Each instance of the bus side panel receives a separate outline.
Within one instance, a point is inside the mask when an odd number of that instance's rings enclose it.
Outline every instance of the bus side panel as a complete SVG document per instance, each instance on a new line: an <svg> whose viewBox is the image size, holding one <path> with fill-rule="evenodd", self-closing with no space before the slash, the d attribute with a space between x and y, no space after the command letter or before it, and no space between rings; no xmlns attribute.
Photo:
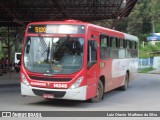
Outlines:
<svg viewBox="0 0 160 120"><path fill-rule="evenodd" d="M125 59L114 59L112 63L112 71L111 69L112 73L112 82L111 89L110 90L114 89L123 85L124 83L126 72L128 69L129 64L129 60Z"/></svg>
<svg viewBox="0 0 160 120"><path fill-rule="evenodd" d="M111 72L112 66L112 59L107 59L109 60L100 60L100 65L101 75L99 76L104 76L105 78L105 83L104 88L105 86L104 91L105 92L106 92L110 90L111 89L112 81L112 70Z"/></svg>
<svg viewBox="0 0 160 120"><path fill-rule="evenodd" d="M129 80L132 80L136 78L138 74L138 58L131 58L130 61L130 69L129 67L130 72L129 76Z"/></svg>
<svg viewBox="0 0 160 120"><path fill-rule="evenodd" d="M98 48L97 51L97 63L95 63L92 67L88 68L87 73L87 83L88 87L87 90L87 94L86 98L88 99L93 97L96 96L96 92L99 78L100 72L99 61L98 63L99 59L99 54L100 52ZM88 35L88 40L95 40L99 45L99 32L91 30L89 30Z"/></svg>

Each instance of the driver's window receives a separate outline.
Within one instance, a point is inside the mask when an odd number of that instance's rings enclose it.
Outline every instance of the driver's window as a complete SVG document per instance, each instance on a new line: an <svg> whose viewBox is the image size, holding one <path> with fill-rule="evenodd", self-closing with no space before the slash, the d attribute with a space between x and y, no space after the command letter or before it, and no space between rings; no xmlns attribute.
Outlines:
<svg viewBox="0 0 160 120"><path fill-rule="evenodd" d="M98 45L96 41L94 40L89 40L88 43L88 66L89 68L94 65L97 61L97 47Z"/></svg>

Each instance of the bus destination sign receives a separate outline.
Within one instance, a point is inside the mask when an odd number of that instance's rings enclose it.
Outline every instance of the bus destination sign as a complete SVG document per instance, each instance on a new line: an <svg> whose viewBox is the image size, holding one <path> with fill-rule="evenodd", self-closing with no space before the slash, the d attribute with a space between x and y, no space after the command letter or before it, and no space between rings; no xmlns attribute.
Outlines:
<svg viewBox="0 0 160 120"><path fill-rule="evenodd" d="M61 24L57 25L30 25L28 28L28 33L39 34L84 34L85 32L85 26L83 25L68 25Z"/></svg>

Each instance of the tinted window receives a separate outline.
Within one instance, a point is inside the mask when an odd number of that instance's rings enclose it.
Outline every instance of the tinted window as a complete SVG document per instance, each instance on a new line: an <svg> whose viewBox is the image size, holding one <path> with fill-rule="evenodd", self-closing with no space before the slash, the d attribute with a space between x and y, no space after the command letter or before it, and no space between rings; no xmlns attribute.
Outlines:
<svg viewBox="0 0 160 120"><path fill-rule="evenodd" d="M108 48L109 44L109 36L105 35L100 35L100 58L103 59L107 59L105 58L109 57L109 46Z"/></svg>
<svg viewBox="0 0 160 120"><path fill-rule="evenodd" d="M96 41L94 40L89 40L88 43L88 68L92 67L97 61L97 49L98 45Z"/></svg>
<svg viewBox="0 0 160 120"><path fill-rule="evenodd" d="M110 47L115 48L116 48L116 41L115 37L110 37Z"/></svg>

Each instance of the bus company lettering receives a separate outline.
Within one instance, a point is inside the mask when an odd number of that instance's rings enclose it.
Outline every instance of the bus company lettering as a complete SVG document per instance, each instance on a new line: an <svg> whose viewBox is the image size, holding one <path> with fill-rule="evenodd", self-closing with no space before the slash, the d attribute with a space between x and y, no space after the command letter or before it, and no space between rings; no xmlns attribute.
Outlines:
<svg viewBox="0 0 160 120"><path fill-rule="evenodd" d="M38 82L31 82L30 84L33 86L38 86L43 87L47 87L47 84L46 83Z"/></svg>
<svg viewBox="0 0 160 120"><path fill-rule="evenodd" d="M67 84L53 84L53 87L56 88L67 88L68 87Z"/></svg>

